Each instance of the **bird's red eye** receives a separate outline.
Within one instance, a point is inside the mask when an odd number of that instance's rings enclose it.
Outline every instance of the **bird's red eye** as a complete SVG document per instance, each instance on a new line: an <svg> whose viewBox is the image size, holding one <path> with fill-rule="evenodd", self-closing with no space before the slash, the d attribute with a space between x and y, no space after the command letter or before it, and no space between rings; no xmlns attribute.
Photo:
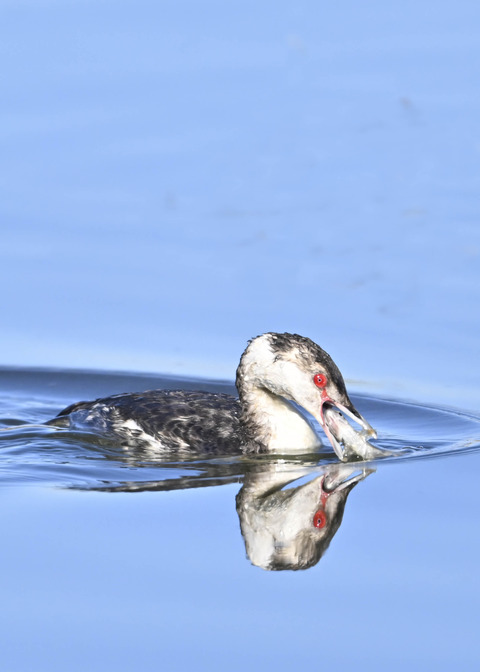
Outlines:
<svg viewBox="0 0 480 672"><path fill-rule="evenodd" d="M325 513L323 509L319 509L314 515L313 520L313 526L319 529L320 529L324 528L327 522L327 518Z"/></svg>
<svg viewBox="0 0 480 672"><path fill-rule="evenodd" d="M326 386L327 382L327 376L324 374L319 373L314 375L313 380L316 386L320 388L324 388Z"/></svg>

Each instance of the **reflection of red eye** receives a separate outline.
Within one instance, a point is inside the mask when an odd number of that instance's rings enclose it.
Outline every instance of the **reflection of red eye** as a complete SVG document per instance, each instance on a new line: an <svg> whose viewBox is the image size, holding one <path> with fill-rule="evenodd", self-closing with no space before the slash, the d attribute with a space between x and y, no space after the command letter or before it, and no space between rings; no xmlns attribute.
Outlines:
<svg viewBox="0 0 480 672"><path fill-rule="evenodd" d="M320 388L324 388L326 386L327 382L327 376L324 374L319 373L314 375L313 380L316 386Z"/></svg>
<svg viewBox="0 0 480 672"><path fill-rule="evenodd" d="M327 520L326 515L323 509L319 509L315 514L313 518L313 526L319 529L320 529L324 528L327 522Z"/></svg>

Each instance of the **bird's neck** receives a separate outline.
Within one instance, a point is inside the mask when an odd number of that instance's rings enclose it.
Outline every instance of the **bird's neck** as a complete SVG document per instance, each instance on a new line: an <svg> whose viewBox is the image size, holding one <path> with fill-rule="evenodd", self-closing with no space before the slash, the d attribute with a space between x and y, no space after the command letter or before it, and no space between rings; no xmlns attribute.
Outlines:
<svg viewBox="0 0 480 672"><path fill-rule="evenodd" d="M318 437L304 418L292 405L282 398L258 386L245 384L239 389L240 399L242 406L242 422L248 439L260 445L263 450L289 452L301 452L316 449L321 445Z"/></svg>

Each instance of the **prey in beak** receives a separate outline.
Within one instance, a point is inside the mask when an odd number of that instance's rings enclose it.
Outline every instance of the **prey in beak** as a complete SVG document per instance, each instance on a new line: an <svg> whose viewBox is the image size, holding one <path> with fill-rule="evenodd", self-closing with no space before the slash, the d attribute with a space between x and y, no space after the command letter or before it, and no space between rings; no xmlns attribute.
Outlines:
<svg viewBox="0 0 480 672"><path fill-rule="evenodd" d="M329 373L317 373L312 380L319 389L321 395L319 420L338 458L342 461L360 458L364 460L368 460L385 455L385 452L377 448L369 442L370 438L377 438L377 432L357 410L348 397L343 379L340 372L331 360ZM353 421L353 426L347 419Z"/></svg>
<svg viewBox="0 0 480 672"><path fill-rule="evenodd" d="M370 438L377 438L377 432L353 406L349 408L343 404L333 401L328 397L322 400L321 412L322 426L336 453L340 460L345 461L357 458L368 460L384 455L384 451L377 448L369 442ZM346 418L348 417L360 428L356 429Z"/></svg>

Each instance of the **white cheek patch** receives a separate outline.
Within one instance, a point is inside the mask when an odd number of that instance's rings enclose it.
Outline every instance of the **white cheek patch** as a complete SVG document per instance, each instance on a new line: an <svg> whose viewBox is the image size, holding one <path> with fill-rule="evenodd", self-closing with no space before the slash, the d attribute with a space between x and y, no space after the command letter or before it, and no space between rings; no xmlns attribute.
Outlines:
<svg viewBox="0 0 480 672"><path fill-rule="evenodd" d="M283 389L283 396L294 399L302 406L307 403L309 407L317 403L318 397L318 391L313 382L313 377L310 373L300 369L296 363L289 361L281 361L277 363L278 372L277 376L278 382L278 387Z"/></svg>

